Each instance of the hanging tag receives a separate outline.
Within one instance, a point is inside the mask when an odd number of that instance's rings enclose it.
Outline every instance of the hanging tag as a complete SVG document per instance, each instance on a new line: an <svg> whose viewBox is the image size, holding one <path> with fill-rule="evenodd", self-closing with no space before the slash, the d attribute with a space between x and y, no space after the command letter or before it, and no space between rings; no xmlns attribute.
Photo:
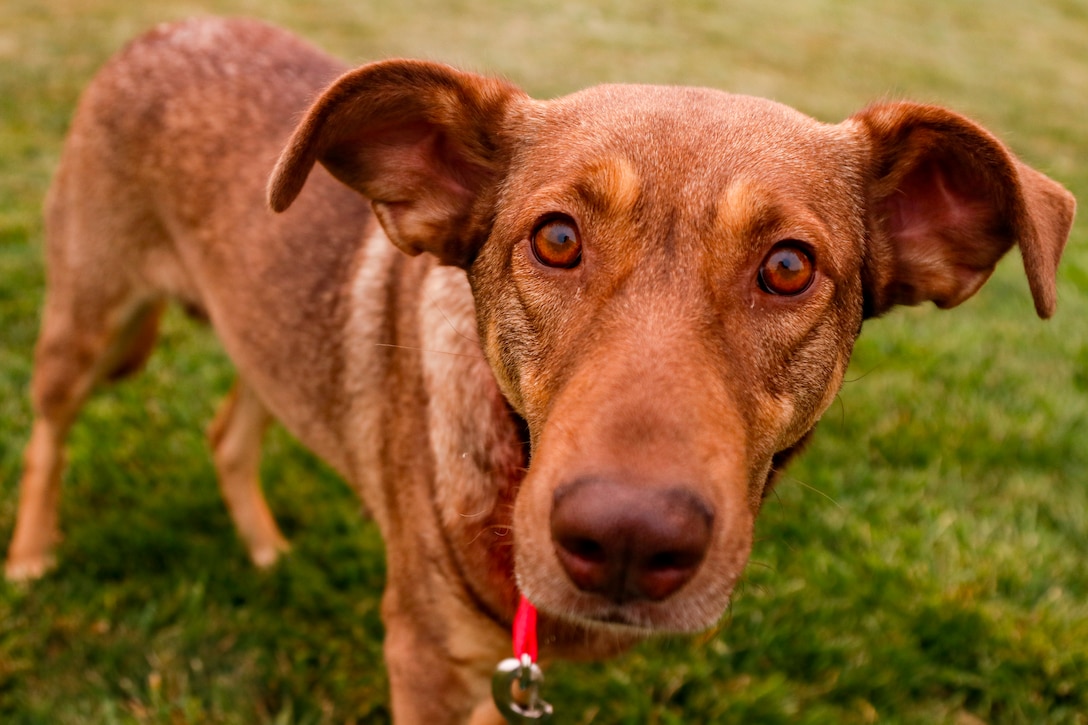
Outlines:
<svg viewBox="0 0 1088 725"><path fill-rule="evenodd" d="M543 681L543 673L536 661L538 655L537 644L537 611L527 598L521 596L513 624L512 637L515 657L501 661L492 679L492 693L495 704L507 723L514 725L529 723L543 723L551 721L553 710L552 706L540 697L540 687Z"/></svg>
<svg viewBox="0 0 1088 725"><path fill-rule="evenodd" d="M543 674L539 666L531 660L530 656L526 653L519 658L511 658L501 661L492 679L492 695L499 711L510 725L523 725L529 723L543 723L550 722L553 714L553 707L540 697L539 688L543 681ZM518 697L514 692L515 683L518 688Z"/></svg>

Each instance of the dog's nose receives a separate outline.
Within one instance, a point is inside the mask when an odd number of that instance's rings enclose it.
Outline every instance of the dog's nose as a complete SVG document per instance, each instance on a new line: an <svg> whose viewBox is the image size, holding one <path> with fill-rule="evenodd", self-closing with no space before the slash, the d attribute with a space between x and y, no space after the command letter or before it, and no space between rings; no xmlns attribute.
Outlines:
<svg viewBox="0 0 1088 725"><path fill-rule="evenodd" d="M662 488L627 485L607 478L578 479L555 490L551 517L551 534L559 560L572 581L581 590L600 594L618 603L642 600L659 601L674 593L693 576L705 555L710 543L713 525L713 509L704 499L684 487Z"/></svg>

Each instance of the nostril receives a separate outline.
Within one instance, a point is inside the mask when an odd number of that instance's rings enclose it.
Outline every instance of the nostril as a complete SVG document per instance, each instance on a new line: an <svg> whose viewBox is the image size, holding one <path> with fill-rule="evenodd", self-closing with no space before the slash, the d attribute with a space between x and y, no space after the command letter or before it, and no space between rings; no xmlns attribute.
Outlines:
<svg viewBox="0 0 1088 725"><path fill-rule="evenodd" d="M587 538L572 537L558 542L560 546L564 550L571 555L592 563L604 563L607 557L604 547L600 542Z"/></svg>
<svg viewBox="0 0 1088 725"><path fill-rule="evenodd" d="M649 571L660 571L673 569L678 570L688 569L698 565L702 559L702 555L689 552L669 551L671 552L661 552L650 555L644 562L644 568Z"/></svg>
<svg viewBox="0 0 1088 725"><path fill-rule="evenodd" d="M703 552L659 552L647 557L633 566L633 574L637 588L643 597L651 601L658 601L664 599L677 590L693 576L703 558Z"/></svg>
<svg viewBox="0 0 1088 725"><path fill-rule="evenodd" d="M565 537L557 541L556 553L564 569L578 588L584 591L603 592L611 586L610 579L616 573L615 567L610 564L608 552L602 544L592 539L584 537Z"/></svg>

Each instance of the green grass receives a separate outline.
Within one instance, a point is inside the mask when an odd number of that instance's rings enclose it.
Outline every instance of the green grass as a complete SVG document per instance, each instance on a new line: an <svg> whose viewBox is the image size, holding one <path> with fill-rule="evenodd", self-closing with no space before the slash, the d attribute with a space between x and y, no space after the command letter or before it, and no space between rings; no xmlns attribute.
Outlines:
<svg viewBox="0 0 1088 725"><path fill-rule="evenodd" d="M751 563L725 622L708 636L650 642L617 661L550 666L546 691L565 723L1088 723L1088 224L1081 218L1062 266L1058 316L1037 322L1015 253L977 297L953 312L909 308L866 326L848 382L812 445L762 513ZM135 33L160 20L207 12L256 15L284 24L353 62L395 54L434 58L506 75L542 97L605 81L687 83L771 96L827 120L838 120L877 98L905 97L947 104L979 118L1029 160L1088 200L1088 6L1079 1L781 0L600 2L415 0L399 3L266 0L167 1L141 5L113 0L4 0L0 19L0 542L11 538L21 453L31 423L26 392L43 281L39 209L78 91L109 54ZM0 583L0 721L7 723L328 723L388 721L377 602L384 574L380 540L344 484L279 430L270 435L263 471L271 504L296 549L277 570L260 574L247 563L218 495L201 432L232 375L211 334L173 313L146 374L95 396L72 435L62 510L64 538L58 570L28 589Z"/></svg>

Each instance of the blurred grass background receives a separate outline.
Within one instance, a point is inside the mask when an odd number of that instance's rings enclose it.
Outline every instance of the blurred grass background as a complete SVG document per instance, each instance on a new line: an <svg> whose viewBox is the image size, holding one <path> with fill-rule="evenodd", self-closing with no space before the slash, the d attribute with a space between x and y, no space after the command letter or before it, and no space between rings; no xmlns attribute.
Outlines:
<svg viewBox="0 0 1088 725"><path fill-rule="evenodd" d="M720 629L703 637L654 641L610 663L552 665L546 691L565 723L1088 723L1088 227L1082 213L1061 269L1059 315L1045 324L1035 319L1019 261L1013 253L982 293L954 312L910 308L866 325L848 382L809 451L763 510L751 566ZM253 15L287 26L353 63L394 55L432 58L506 76L546 98L606 80L694 84L771 97L833 122L877 99L903 97L949 105L982 121L1026 159L1088 200L1088 5L1082 0L878 0L760 0L506 1L169 0L140 4L110 0L5 0L0 7L0 542L11 538L21 454L30 426L27 384L43 284L40 205L79 91L102 62L132 36L161 20L211 13ZM343 483L279 430L269 437L263 471L270 502L296 549L271 573L250 567L218 496L202 432L232 373L209 332L174 314L145 375L96 395L73 433L62 507L63 542L57 571L28 589L0 583L0 723L387 723L378 600L384 572L378 536Z"/></svg>

